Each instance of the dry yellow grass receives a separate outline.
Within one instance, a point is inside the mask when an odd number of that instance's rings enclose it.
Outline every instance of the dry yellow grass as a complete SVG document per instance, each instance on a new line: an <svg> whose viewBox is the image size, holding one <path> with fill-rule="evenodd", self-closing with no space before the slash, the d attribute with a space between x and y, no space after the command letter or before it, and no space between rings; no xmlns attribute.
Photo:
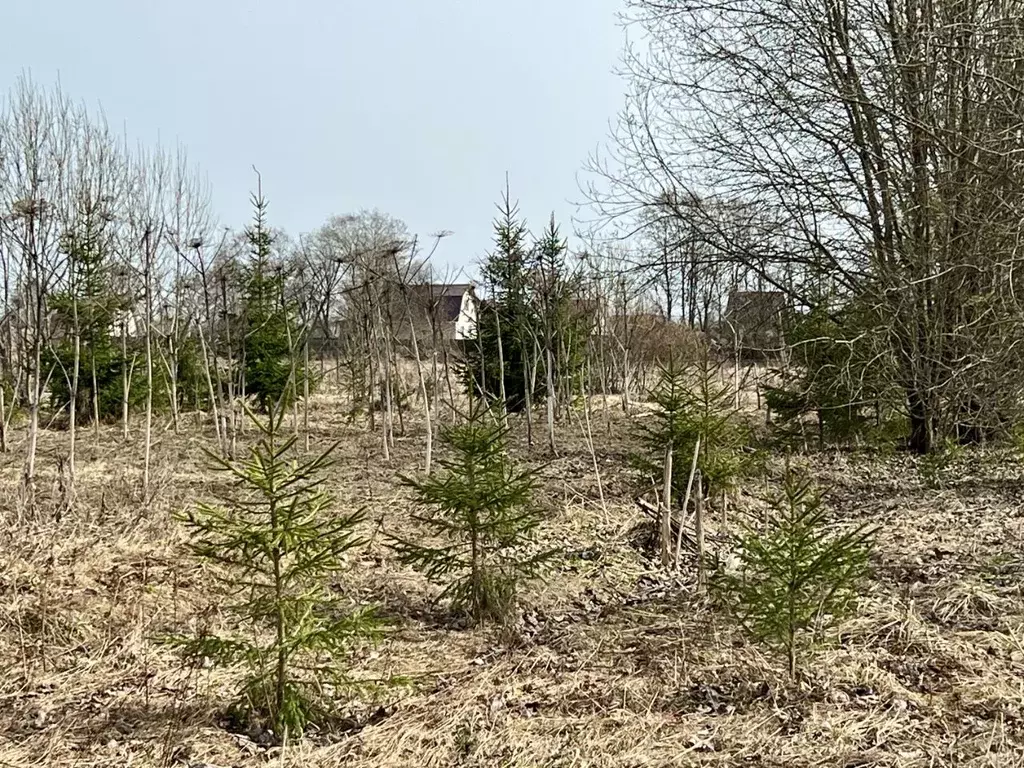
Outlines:
<svg viewBox="0 0 1024 768"><path fill-rule="evenodd" d="M601 506L592 462L575 425L562 425L564 454L546 465L541 500L551 512L543 535L566 549L543 583L530 588L515 636L451 627L431 605L432 588L393 562L378 530L407 531L408 497L395 481L395 471L415 471L420 461L421 436L398 437L391 467L380 460L379 437L345 423L338 402L319 395L313 414L315 446L341 438L338 469L330 477L340 505L368 507L370 546L354 565L345 588L380 603L397 624L389 641L354 660L359 671L410 674L416 681L376 702L354 702L354 713L363 717L383 704L386 716L344 735L316 735L286 750L262 747L221 727L217 719L235 681L230 671L183 672L171 654L151 641L161 631L222 620L211 610L208 578L182 551L182 532L170 515L207 494L215 481L199 450L209 436L162 432L155 453L159 491L148 509L137 500L141 451L136 440L123 445L117 429L81 436L77 507L59 520L52 515L52 474L41 478L37 514L17 524L18 447L0 459L5 521L0 568L0 701L0 766L507 766L904 766L1024 766L1024 605L1021 598L1022 475L1013 461L995 454L962 467L944 491L924 490L908 460L818 456L812 463L838 519L870 519L882 525L873 578L858 615L841 628L840 642L810 659L801 683L787 681L782 662L745 641L692 590L692 579L662 574L633 541L640 517L633 503L619 416L593 424L606 504ZM40 462L51 474L66 435L47 433Z"/></svg>

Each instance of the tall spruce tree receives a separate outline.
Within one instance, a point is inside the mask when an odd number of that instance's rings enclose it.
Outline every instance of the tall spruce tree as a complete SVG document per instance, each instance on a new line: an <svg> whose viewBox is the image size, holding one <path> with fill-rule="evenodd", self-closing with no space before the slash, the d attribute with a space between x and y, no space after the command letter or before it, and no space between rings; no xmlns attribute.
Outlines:
<svg viewBox="0 0 1024 768"><path fill-rule="evenodd" d="M61 246L68 259L68 287L52 299L58 323L65 329L62 341L48 352L48 362L68 374L74 365L74 333L80 336L80 353L76 409L79 416L85 415L94 420L117 416L121 405L123 368L128 365L113 335L114 324L118 314L128 309L130 301L113 287L106 221L98 214L85 214L77 225L63 236ZM51 377L50 396L54 407L60 408L67 404L72 396L72 378L69 374Z"/></svg>
<svg viewBox="0 0 1024 768"><path fill-rule="evenodd" d="M530 253L529 233L525 224L520 218L518 209L506 191L498 208L499 213L494 222L494 249L485 259L480 271L491 294L478 313L476 343L468 345L463 374L467 387L493 401L504 399L503 407L509 412L520 412L546 392L543 382L538 381L536 340L539 329L537 313L529 298L528 286Z"/></svg>
<svg viewBox="0 0 1024 768"><path fill-rule="evenodd" d="M268 412L274 403L288 405L295 396L294 382L305 374L296 355L300 331L292 303L286 299L283 270L276 267L271 260L273 239L266 222L267 202L260 190L252 196L254 222L244 233L250 248L250 262L244 272L243 315L245 331L242 343L242 367L244 378L244 391L251 396L261 411Z"/></svg>
<svg viewBox="0 0 1024 768"><path fill-rule="evenodd" d="M544 374L544 385L547 391L548 430L550 447L554 450L553 422L557 405L570 401L574 393L578 392L585 361L586 329L583 315L574 309L573 300L579 294L580 276L572 272L567 263L568 246L552 214L548 225L537 240L531 252L530 285L538 326L538 345L541 352L540 364Z"/></svg>

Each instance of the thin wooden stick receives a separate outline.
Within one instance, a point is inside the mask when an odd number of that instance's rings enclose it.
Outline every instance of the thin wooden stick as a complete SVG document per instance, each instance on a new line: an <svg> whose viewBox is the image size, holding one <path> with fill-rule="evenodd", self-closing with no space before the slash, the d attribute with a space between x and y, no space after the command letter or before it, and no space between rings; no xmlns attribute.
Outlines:
<svg viewBox="0 0 1024 768"><path fill-rule="evenodd" d="M683 535L683 530L689 504L692 487L694 480L701 443L701 437L698 435L695 446L681 513L679 528L677 534L675 554L676 560L676 570L679 571L681 566L681 551Z"/></svg>
<svg viewBox="0 0 1024 768"><path fill-rule="evenodd" d="M663 479L661 534L661 556L663 565L668 566L671 559L671 513L672 491L672 464L673 460L672 445L667 445L665 453Z"/></svg>
<svg viewBox="0 0 1024 768"><path fill-rule="evenodd" d="M703 484L701 475L697 472L696 485L696 494L695 505L696 509L695 518L695 526L697 545L697 583L699 592L704 593L706 584L705 563L705 546L704 523L703 515L704 511Z"/></svg>

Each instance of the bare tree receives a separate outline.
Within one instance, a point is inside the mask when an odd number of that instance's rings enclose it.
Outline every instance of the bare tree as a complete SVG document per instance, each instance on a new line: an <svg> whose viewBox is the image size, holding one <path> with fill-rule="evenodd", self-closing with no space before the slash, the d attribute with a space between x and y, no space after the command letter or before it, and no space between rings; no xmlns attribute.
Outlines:
<svg viewBox="0 0 1024 768"><path fill-rule="evenodd" d="M15 285L15 299L20 309L17 325L17 343L21 349L26 382L25 395L29 415L28 440L23 477L29 507L34 497L40 406L49 372L43 367L43 353L49 338L50 299L53 288L62 278L67 264L60 247L61 223L59 204L66 186L73 147L73 125L70 103L60 91L44 92L24 77L17 84L7 103L2 125L5 162L1 165L2 223Z"/></svg>
<svg viewBox="0 0 1024 768"><path fill-rule="evenodd" d="M434 235L434 243L429 253L422 260L417 257L417 240L413 240L410 249L410 257L406 260L404 270L398 256L398 248L393 253L395 274L399 277L398 286L405 309L405 319L409 328L409 339L424 408L426 439L424 458L424 472L430 474L432 467L434 429L434 405L437 395L438 383L437 360L439 306L445 291L435 293L429 264L441 241L451 233L443 231ZM423 322L416 315L423 312L431 333L432 367L432 386L428 388L426 373L423 367L420 339ZM421 291L419 302L413 297L413 289L416 285L427 290Z"/></svg>
<svg viewBox="0 0 1024 768"><path fill-rule="evenodd" d="M227 424L222 422L221 417L226 411L221 371L214 345L217 334L217 322L215 310L216 296L216 287L211 270L211 257L207 256L207 244L203 238L198 236L187 242L182 257L187 271L183 279L186 295L191 295L197 306L192 310L195 316L194 331L198 339L203 362L204 376L212 419L219 448L222 456L228 457ZM221 241L221 248L226 240L226 234Z"/></svg>
<svg viewBox="0 0 1024 768"><path fill-rule="evenodd" d="M68 475L66 504L70 507L74 497L77 431L82 377L88 376L89 402L94 428L98 434L100 415L96 347L100 345L100 337L105 334L115 299L109 289L108 273L113 250L113 238L119 212L118 207L124 196L124 156L120 146L103 121L92 119L82 108L73 113L73 155L59 207L62 229L61 248L67 260L64 280L54 304L61 305L66 322L48 340L48 348L67 384L69 432ZM72 350L70 365L57 347L56 342L65 343L68 332L71 336ZM82 371L82 342L88 346L88 371Z"/></svg>
<svg viewBox="0 0 1024 768"><path fill-rule="evenodd" d="M1018 378L1005 375L1017 365L1024 332L1018 303L1024 190L1019 142L1024 117L1019 48L1024 35L1020 0L895 0L838 0L825 5L809 0L718 2L631 0L629 18L646 32L647 51L628 50L624 61L632 89L611 157L594 161L590 167L609 184L590 189L603 214L619 219L665 204L668 189L687 193L667 200L676 217L695 226L720 260L741 265L806 307L858 301L867 334L884 340L895 374L891 389L902 397L911 427L909 445L914 451L928 452L936 436L953 433L959 423L1009 413L1022 391Z"/></svg>
<svg viewBox="0 0 1024 768"><path fill-rule="evenodd" d="M168 190L169 176L168 159L161 150L148 151L140 147L131 159L131 183L126 220L127 244L128 250L125 254L128 265L136 271L141 287L141 313L144 331L146 376L144 450L142 494L147 503L151 498L151 474L154 404L154 361L156 338L156 296L159 290L166 233L166 221L164 216L165 196Z"/></svg>
<svg viewBox="0 0 1024 768"><path fill-rule="evenodd" d="M299 257L302 262L313 317L311 331L319 341L322 374L326 356L333 355L336 363L341 351L341 341L338 337L344 308L344 289L345 269L350 257L359 247L355 242L356 216L333 216L317 230L299 239Z"/></svg>
<svg viewBox="0 0 1024 768"><path fill-rule="evenodd" d="M189 266L186 254L209 238L210 222L209 191L189 162L185 151L179 146L169 173L164 216L165 241L171 262L168 272L168 284L160 286L164 296L161 302L162 317L158 327L161 343L157 347L166 377L173 426L176 433L179 427L179 402L180 354L193 323L185 293L187 289L185 273Z"/></svg>

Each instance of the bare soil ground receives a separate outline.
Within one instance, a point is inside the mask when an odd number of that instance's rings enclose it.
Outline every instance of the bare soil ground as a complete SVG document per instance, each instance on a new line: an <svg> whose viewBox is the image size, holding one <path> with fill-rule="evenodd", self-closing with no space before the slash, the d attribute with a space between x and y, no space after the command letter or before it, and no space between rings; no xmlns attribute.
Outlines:
<svg viewBox="0 0 1024 768"><path fill-rule="evenodd" d="M197 431L161 432L155 455L158 492L149 507L138 500L140 441L123 443L116 428L81 435L77 507L57 520L52 512L56 457L65 452L66 434L53 432L44 437L38 511L27 517L18 500L19 451L0 457L4 523L0 568L0 766L542 766L906 766L1024 766L1024 610L1021 551L1024 475L1016 458L1000 452L974 453L953 469L943 490L924 489L910 459L836 453L808 458L838 521L869 520L881 525L873 576L857 617L843 626L835 643L807 660L804 680L790 682L782 660L754 646L694 592L692 574L665 575L644 548L641 515L634 504L622 418L594 424L603 503L593 462L576 424L562 425L562 456L545 462L541 501L551 514L542 535L565 550L543 583L530 587L520 625L511 633L455 627L431 601L437 590L394 562L379 532L408 532L408 496L395 480L396 471L416 471L423 438L414 428L398 440L390 467L380 459L379 437L344 422L338 402L325 395L315 401L313 446L343 440L331 481L340 507L366 506L371 544L353 565L343 588L379 603L396 624L388 640L353 661L359 671L410 675L414 682L377 700L353 703L354 726L344 733L316 734L284 751L225 728L220 717L235 679L230 671L183 672L173 654L151 641L161 631L218 622L207 573L183 553L183 531L171 514L205 497L216 482L200 449L213 441ZM756 509L755 487L738 507Z"/></svg>

